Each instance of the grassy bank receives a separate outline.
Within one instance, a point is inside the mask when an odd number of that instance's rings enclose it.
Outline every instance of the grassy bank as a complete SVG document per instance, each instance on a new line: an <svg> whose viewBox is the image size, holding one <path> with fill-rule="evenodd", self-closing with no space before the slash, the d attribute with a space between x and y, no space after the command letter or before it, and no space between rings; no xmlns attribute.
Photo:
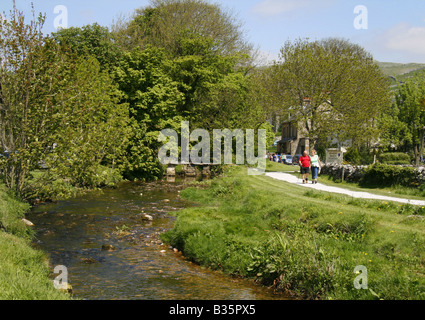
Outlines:
<svg viewBox="0 0 425 320"><path fill-rule="evenodd" d="M273 285L279 290L309 299L425 299L425 223L423 219L425 208L376 201L362 200L310 190L262 176L246 176L246 168L232 167L225 173L223 178L209 181L204 188L190 188L182 191L182 197L200 204L177 213L177 220L174 229L163 235L163 240L182 251L185 256L200 264L237 276L252 278L266 285ZM355 290L353 283L357 276L354 272L355 267L361 265L368 268L368 290Z"/></svg>
<svg viewBox="0 0 425 320"><path fill-rule="evenodd" d="M49 269L47 259L43 252L36 250L31 247L32 232L21 220L29 209L29 205L20 201L10 194L6 187L0 183L0 300L40 300L69 299L69 296L60 292L53 287L52 281L49 277Z"/></svg>

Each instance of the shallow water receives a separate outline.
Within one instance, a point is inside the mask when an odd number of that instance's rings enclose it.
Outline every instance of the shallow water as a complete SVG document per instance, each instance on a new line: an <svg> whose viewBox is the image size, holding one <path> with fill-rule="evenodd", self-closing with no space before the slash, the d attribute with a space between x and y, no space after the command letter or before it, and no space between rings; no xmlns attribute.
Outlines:
<svg viewBox="0 0 425 320"><path fill-rule="evenodd" d="M35 245L50 255L51 266L64 265L68 268L69 282L73 288L74 298L96 300L234 300L267 300L284 299L284 296L274 294L272 290L255 284L251 281L233 278L193 264L161 242L158 235L172 227L175 219L169 214L189 205L179 197L178 191L183 187L182 182L160 182L145 184L126 183L115 189L93 192L71 200L35 207L28 217L35 225L36 236ZM112 245L117 249L113 251L102 251L102 245ZM143 221L143 213L154 217L153 221Z"/></svg>

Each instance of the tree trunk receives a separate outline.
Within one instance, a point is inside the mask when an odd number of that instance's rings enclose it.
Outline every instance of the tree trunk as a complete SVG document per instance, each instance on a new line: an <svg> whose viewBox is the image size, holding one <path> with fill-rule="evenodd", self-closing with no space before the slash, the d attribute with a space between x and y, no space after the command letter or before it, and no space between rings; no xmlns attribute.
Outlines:
<svg viewBox="0 0 425 320"><path fill-rule="evenodd" d="M425 132L424 130L424 134L421 139L421 143L420 156L420 161L421 161L420 165L423 165L423 158L424 144L425 136Z"/></svg>
<svg viewBox="0 0 425 320"><path fill-rule="evenodd" d="M418 144L415 144L414 152L415 156L415 165L418 167L420 163L420 159L419 146Z"/></svg>

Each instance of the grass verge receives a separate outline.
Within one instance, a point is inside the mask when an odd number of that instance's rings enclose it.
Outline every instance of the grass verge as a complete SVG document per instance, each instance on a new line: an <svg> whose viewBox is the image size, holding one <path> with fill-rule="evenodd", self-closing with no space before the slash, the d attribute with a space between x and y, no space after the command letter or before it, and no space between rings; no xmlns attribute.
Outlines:
<svg viewBox="0 0 425 320"><path fill-rule="evenodd" d="M49 277L49 269L47 259L44 253L31 247L31 242L32 232L21 220L29 209L29 205L19 200L11 194L4 185L0 183L0 300L61 300L70 299L69 296L55 289L52 281Z"/></svg>
<svg viewBox="0 0 425 320"><path fill-rule="evenodd" d="M251 278L265 285L273 285L278 290L307 299L391 299L425 299L425 223L424 218L425 208L384 202L359 199L309 190L263 176L248 176L244 167L230 167L221 178L209 181L204 188L190 188L182 191L182 197L200 205L178 212L174 228L162 236L163 240L182 251L185 256L200 264L236 276ZM368 289L356 290L353 282L359 275L354 273L356 266L365 266L368 271Z"/></svg>

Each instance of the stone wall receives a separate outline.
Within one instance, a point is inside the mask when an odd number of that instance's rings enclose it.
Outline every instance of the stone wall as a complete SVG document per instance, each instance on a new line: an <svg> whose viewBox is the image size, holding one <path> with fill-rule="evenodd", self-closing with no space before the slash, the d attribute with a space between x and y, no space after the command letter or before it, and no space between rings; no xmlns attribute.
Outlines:
<svg viewBox="0 0 425 320"><path fill-rule="evenodd" d="M321 169L321 173L328 175L335 179L342 179L349 182L359 182L363 176L363 170L368 167L366 166L341 165L337 164L324 164Z"/></svg>

